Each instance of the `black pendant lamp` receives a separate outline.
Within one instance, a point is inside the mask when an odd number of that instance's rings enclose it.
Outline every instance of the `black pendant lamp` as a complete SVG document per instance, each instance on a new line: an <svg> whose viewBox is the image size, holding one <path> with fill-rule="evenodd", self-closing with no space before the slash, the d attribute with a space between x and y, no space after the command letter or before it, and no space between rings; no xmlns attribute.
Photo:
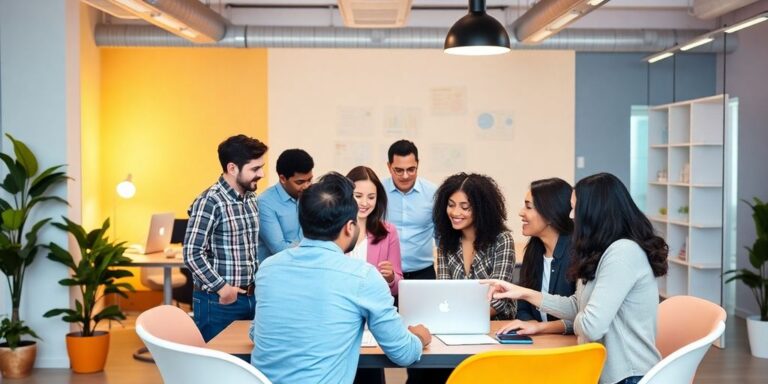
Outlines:
<svg viewBox="0 0 768 384"><path fill-rule="evenodd" d="M491 55L502 54L510 51L510 41L508 33L501 23L486 13L485 0L469 0L469 13L457 21L450 29L445 39L444 52L457 55Z"/></svg>

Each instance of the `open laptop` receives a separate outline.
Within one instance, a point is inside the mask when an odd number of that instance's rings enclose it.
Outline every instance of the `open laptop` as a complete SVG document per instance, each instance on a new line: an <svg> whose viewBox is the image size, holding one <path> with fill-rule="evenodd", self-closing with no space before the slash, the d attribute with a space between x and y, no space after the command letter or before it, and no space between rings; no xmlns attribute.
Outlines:
<svg viewBox="0 0 768 384"><path fill-rule="evenodd" d="M139 253L147 254L165 251L164 250L170 245L174 222L174 213L158 213L152 215L149 228L147 240L143 249Z"/></svg>
<svg viewBox="0 0 768 384"><path fill-rule="evenodd" d="M480 284L478 280L400 280L399 285L399 311L405 325L424 324L432 334L442 335L459 334L488 334L490 330L490 306L487 298L488 286Z"/></svg>

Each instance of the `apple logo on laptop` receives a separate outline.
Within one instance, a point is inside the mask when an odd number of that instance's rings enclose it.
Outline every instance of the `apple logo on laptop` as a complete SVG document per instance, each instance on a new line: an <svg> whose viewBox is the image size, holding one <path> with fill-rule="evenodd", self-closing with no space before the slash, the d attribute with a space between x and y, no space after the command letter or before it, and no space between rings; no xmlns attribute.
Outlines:
<svg viewBox="0 0 768 384"><path fill-rule="evenodd" d="M165 232L165 227L160 227L159 231L158 232L160 236L163 236Z"/></svg>
<svg viewBox="0 0 768 384"><path fill-rule="evenodd" d="M440 303L438 308L440 312L446 313L450 311L450 307L447 299L445 300L444 300Z"/></svg>

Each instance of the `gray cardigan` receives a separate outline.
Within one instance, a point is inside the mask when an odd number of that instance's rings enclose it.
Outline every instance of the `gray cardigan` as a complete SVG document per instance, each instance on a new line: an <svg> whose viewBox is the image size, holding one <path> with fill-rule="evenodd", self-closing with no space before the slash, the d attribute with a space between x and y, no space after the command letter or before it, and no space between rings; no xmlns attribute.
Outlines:
<svg viewBox="0 0 768 384"><path fill-rule="evenodd" d="M622 239L611 244L603 254L596 270L595 278L585 284L579 279L575 294L569 297L547 294L543 294L541 309L560 318L574 320L574 331L578 338L579 344L590 342L598 342L604 345L607 351L607 357L599 382L603 384L616 383L627 377L645 375L661 358L655 344L658 298L658 288L645 253L636 243L630 240Z"/></svg>

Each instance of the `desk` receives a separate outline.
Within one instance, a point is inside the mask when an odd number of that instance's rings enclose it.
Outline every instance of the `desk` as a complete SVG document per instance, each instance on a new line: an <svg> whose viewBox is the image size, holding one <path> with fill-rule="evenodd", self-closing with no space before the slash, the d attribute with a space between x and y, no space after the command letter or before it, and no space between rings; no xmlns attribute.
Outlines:
<svg viewBox="0 0 768 384"><path fill-rule="evenodd" d="M521 349L539 349L572 346L577 344L576 336L570 335L538 335L533 337L534 343L529 345L513 344L505 344L448 346L442 343L438 338L433 336L431 344L424 350L421 360L410 368L454 368L465 359L477 353L496 350ZM250 321L245 320L234 322L207 344L208 348L228 353L249 361L253 345L248 336ZM360 359L358 364L358 368L388 368L399 367L388 359L379 347L366 347L361 349ZM491 335L507 321L491 321L491 327L492 331Z"/></svg>
<svg viewBox="0 0 768 384"><path fill-rule="evenodd" d="M172 268L184 268L185 266L180 253L175 255L175 257L167 257L163 251L149 254L136 254L126 252L124 255L131 258L132 262L132 266L145 267L154 267L163 268L163 304L170 305L172 301Z"/></svg>

